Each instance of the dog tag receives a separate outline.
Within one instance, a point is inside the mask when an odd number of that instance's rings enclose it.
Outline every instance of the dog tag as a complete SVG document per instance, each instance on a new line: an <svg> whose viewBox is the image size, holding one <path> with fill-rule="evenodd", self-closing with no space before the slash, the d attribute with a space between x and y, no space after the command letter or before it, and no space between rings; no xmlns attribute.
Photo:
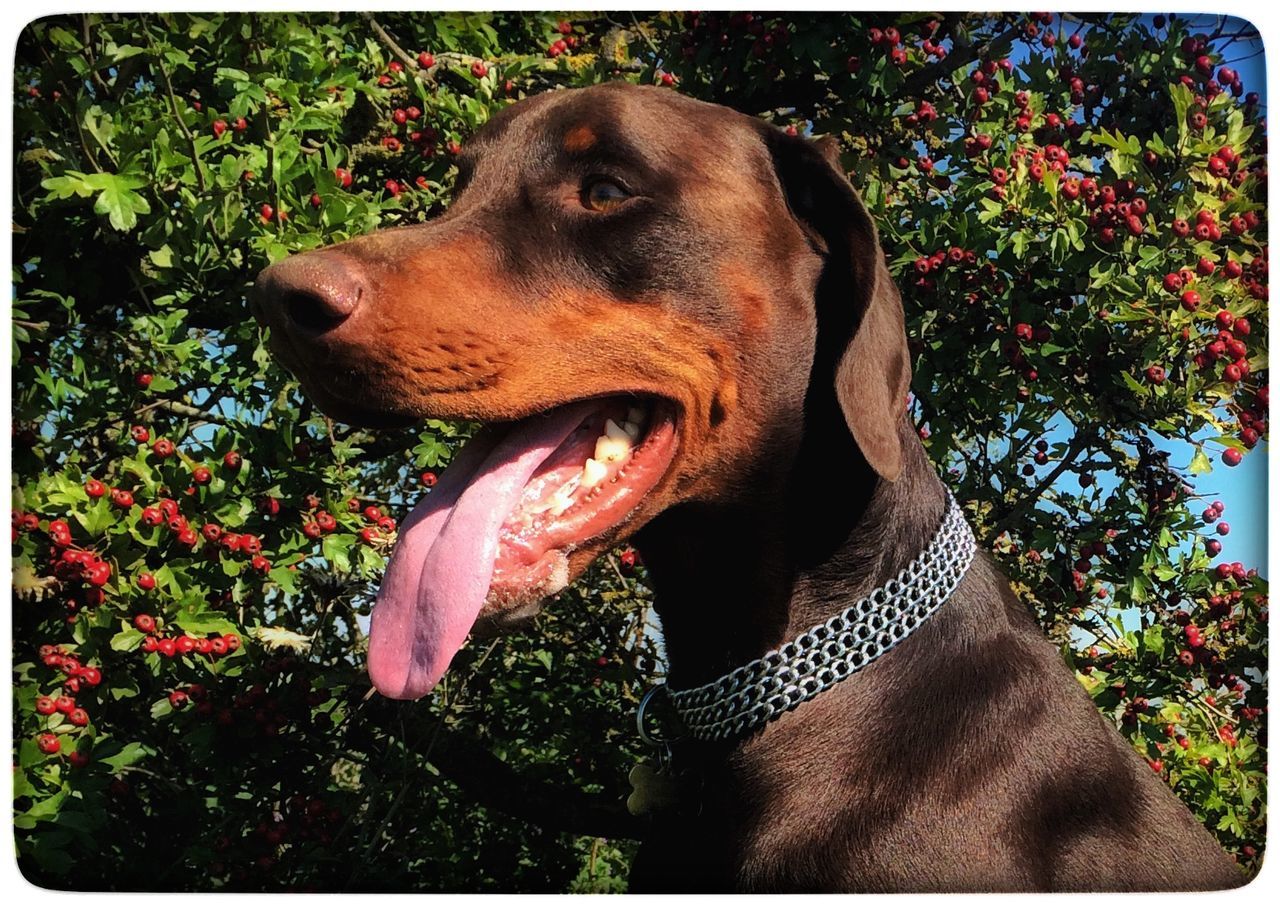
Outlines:
<svg viewBox="0 0 1280 905"><path fill-rule="evenodd" d="M674 809L679 800L679 789L675 777L664 769L655 769L652 765L641 763L631 769L628 778L633 790L626 802L627 810L634 816L647 816L662 811Z"/></svg>

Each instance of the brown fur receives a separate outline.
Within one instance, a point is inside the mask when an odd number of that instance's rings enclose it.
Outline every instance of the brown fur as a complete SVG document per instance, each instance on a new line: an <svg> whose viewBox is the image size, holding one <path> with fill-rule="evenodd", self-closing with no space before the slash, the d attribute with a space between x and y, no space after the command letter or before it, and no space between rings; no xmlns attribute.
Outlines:
<svg viewBox="0 0 1280 905"><path fill-rule="evenodd" d="M610 85L541 95L500 113L470 142L460 161L460 195L447 214L429 225L391 230L276 264L261 276L254 299L279 355L323 406L340 419L377 425L423 417L511 420L578 398L619 393L653 394L675 404L680 416L676 464L623 527L572 555L572 576L621 538L633 536L651 569L676 688L708 681L829 617L893 575L930 540L942 516L946 495L903 409L910 373L900 300L884 265L873 223L836 164L835 145L792 138L742 115L659 89ZM633 868L635 890L875 891L1214 889L1239 885L1244 877L1181 803L1104 720L987 556L980 554L951 601L891 655L742 741L681 747L679 758L703 783L700 816L655 825ZM592 214L578 202L584 178L602 174L620 180L636 197L609 215Z"/></svg>

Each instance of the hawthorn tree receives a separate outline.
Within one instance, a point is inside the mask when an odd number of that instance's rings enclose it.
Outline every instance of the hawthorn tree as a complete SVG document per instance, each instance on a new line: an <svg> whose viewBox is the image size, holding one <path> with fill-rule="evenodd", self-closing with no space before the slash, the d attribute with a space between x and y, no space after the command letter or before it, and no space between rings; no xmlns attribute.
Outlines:
<svg viewBox="0 0 1280 905"><path fill-rule="evenodd" d="M632 728L636 700L662 673L642 567L631 550L616 551L550 606L530 634L471 643L434 697L411 705L373 697L363 671L363 621L399 519L472 426L437 422L375 434L331 422L269 357L245 299L256 272L280 257L383 227L422 221L445 207L459 145L496 111L530 94L617 79L658 84L841 142L849 174L878 220L891 269L903 289L914 361L913 406L927 448L992 551L1106 715L1250 873L1264 843L1267 583L1248 564L1217 562L1220 505L1196 492L1196 476L1237 463L1267 436L1265 133L1259 102L1229 61L1258 37L1239 19L1055 15L467 14L91 15L39 19L22 33L16 57L13 342L14 783L19 866L37 884L74 889L621 890L639 826L622 808L628 769L645 753ZM1161 451L1161 437L1194 445L1187 464Z"/></svg>

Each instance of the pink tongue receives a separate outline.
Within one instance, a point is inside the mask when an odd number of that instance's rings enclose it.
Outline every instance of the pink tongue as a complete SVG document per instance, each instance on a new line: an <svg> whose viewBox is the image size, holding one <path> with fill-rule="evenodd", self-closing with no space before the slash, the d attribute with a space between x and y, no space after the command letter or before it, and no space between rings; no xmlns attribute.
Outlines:
<svg viewBox="0 0 1280 905"><path fill-rule="evenodd" d="M499 529L515 507L532 474L586 417L591 407L583 402L522 422L498 443L490 436L478 436L463 448L430 495L417 505L402 525L399 540L385 574L372 615L367 668L374 687L389 698L419 699L434 687L465 640L487 596L497 554Z"/></svg>

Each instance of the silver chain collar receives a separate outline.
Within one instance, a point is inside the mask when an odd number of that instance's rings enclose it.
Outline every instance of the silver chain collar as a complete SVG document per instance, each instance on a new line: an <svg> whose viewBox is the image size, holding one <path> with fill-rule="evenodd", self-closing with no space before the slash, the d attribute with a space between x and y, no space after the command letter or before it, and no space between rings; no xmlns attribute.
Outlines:
<svg viewBox="0 0 1280 905"><path fill-rule="evenodd" d="M896 576L842 612L786 644L708 684L684 690L665 689L688 734L698 740L713 741L735 737L779 717L859 671L895 647L945 603L968 570L976 550L976 541L956 500L948 493L948 507L939 530L928 547Z"/></svg>

